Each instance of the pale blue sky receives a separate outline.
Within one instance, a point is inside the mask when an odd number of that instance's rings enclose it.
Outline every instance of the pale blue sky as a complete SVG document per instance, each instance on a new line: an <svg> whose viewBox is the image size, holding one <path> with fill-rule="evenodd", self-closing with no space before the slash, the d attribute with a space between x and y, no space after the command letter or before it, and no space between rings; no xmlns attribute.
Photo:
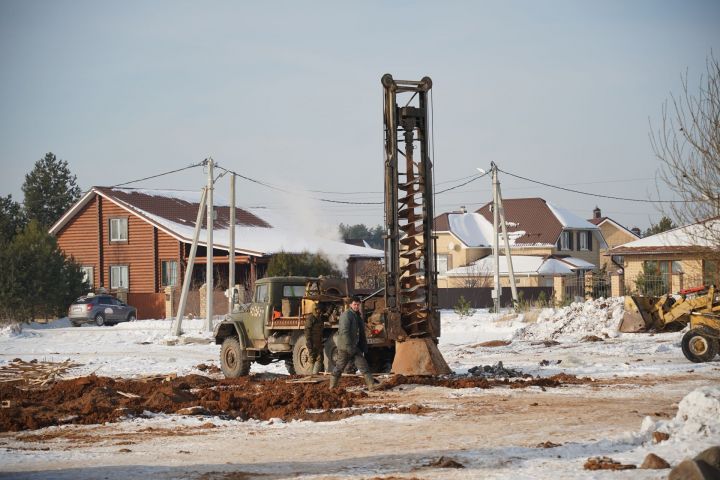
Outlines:
<svg viewBox="0 0 720 480"><path fill-rule="evenodd" d="M0 163L0 194L20 199L23 177L48 150L68 161L81 186L110 185L185 166L210 156L226 167L267 182L299 189L381 192L383 183L381 75L388 72L401 79L433 78L436 182L466 177L493 160L504 170L550 183L616 196L656 198L654 175L658 166L648 142L649 122L658 122L664 99L681 88L680 75L687 70L695 87L711 49L720 54L720 1L524 2L350 2L0 1L0 6ZM583 197L500 176L505 198L540 196L589 219L594 206L625 225L645 228L660 217L655 206ZM288 209L312 223L382 223L382 208L318 205L313 201L276 192L238 180L238 204ZM473 209L490 200L488 179L437 197L437 213L467 205ZM199 189L205 181L201 168L142 183L138 187ZM330 198L382 201L381 193L350 196L324 195ZM220 179L220 192L227 190L226 179Z"/></svg>

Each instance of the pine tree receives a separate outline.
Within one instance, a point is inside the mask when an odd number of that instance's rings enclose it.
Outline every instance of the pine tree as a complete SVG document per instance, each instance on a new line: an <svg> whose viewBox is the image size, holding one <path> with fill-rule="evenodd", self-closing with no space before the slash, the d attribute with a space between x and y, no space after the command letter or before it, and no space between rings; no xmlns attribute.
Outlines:
<svg viewBox="0 0 720 480"><path fill-rule="evenodd" d="M25 196L24 201L25 214L28 219L36 219L43 227L48 228L59 219L62 214L72 206L81 196L81 189L76 183L76 175L72 175L67 162L63 160L58 160L52 152L46 154L44 158L36 162L32 171L25 176L25 181L22 187Z"/></svg>
<svg viewBox="0 0 720 480"><path fill-rule="evenodd" d="M673 229L677 227L669 217L663 216L657 224L652 224L651 227L646 230L643 236L644 237L664 232Z"/></svg>
<svg viewBox="0 0 720 480"><path fill-rule="evenodd" d="M10 242L14 237L25 225L25 218L20 204L12 199L12 194L5 197L0 197L0 245Z"/></svg>
<svg viewBox="0 0 720 480"><path fill-rule="evenodd" d="M88 288L79 265L72 259L66 257L59 248L54 237L48 234L44 227L36 220L31 220L22 232L15 236L5 248L0 249L0 261L3 267L0 271L0 320L28 321L40 317L62 316L71 302Z"/></svg>
<svg viewBox="0 0 720 480"><path fill-rule="evenodd" d="M312 254L305 252L297 254L281 252L272 256L268 264L267 276L271 277L276 276L300 276L317 277L322 276L341 277L343 273L336 269L328 258L321 254Z"/></svg>

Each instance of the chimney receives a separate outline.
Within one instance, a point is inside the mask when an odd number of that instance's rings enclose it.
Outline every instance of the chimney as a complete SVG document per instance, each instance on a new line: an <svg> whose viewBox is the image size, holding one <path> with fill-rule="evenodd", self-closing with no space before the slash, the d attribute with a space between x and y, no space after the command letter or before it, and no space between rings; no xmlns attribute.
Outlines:
<svg viewBox="0 0 720 480"><path fill-rule="evenodd" d="M598 219L601 218L601 210L597 205L593 211L593 217L594 219Z"/></svg>
<svg viewBox="0 0 720 480"><path fill-rule="evenodd" d="M641 237L641 230L637 227L636 226L629 230L636 235L636 236Z"/></svg>

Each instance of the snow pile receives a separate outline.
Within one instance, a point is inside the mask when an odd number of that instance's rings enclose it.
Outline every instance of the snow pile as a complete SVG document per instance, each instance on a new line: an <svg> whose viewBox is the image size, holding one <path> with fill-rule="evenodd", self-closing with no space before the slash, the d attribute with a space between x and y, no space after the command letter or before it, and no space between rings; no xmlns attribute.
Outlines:
<svg viewBox="0 0 720 480"><path fill-rule="evenodd" d="M538 317L537 322L517 331L512 339L519 340L554 340L577 341L588 335L605 336L614 338L619 335L618 330L624 311L624 303L622 297L604 299L590 300L583 303L574 303L558 310L552 309L543 309Z"/></svg>
<svg viewBox="0 0 720 480"><path fill-rule="evenodd" d="M21 335L22 331L22 324L14 323L13 323L0 327L0 337L8 338L17 336Z"/></svg>
<svg viewBox="0 0 720 480"><path fill-rule="evenodd" d="M720 387L714 386L700 387L687 395L679 402L678 411L674 419L669 421L653 421L651 417L645 417L641 429L641 434L650 435L656 431L669 434L671 439L680 443L691 440L695 440L699 437L708 437L720 442Z"/></svg>

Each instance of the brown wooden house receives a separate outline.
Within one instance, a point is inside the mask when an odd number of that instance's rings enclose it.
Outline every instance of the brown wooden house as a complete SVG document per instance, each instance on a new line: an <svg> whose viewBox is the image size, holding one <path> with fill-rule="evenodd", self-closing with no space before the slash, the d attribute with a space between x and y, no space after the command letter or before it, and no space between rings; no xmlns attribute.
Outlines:
<svg viewBox="0 0 720 480"><path fill-rule="evenodd" d="M165 288L181 286L190 250L200 199L200 192L93 187L51 227L50 233L56 236L61 249L81 264L93 290L108 289L111 293L126 288L128 303L138 308L138 318L163 318L165 314ZM248 293L255 280L263 276L270 256L280 251L295 253L302 251L364 257L382 256L380 251L304 236L300 242L298 235L276 227L247 210L236 208L236 269L235 284L243 285ZM221 291L228 287L229 231L229 205L215 205L213 262L216 291L215 314L225 314L228 306ZM207 250L205 240L206 230L202 228L193 275L194 287L204 283Z"/></svg>

